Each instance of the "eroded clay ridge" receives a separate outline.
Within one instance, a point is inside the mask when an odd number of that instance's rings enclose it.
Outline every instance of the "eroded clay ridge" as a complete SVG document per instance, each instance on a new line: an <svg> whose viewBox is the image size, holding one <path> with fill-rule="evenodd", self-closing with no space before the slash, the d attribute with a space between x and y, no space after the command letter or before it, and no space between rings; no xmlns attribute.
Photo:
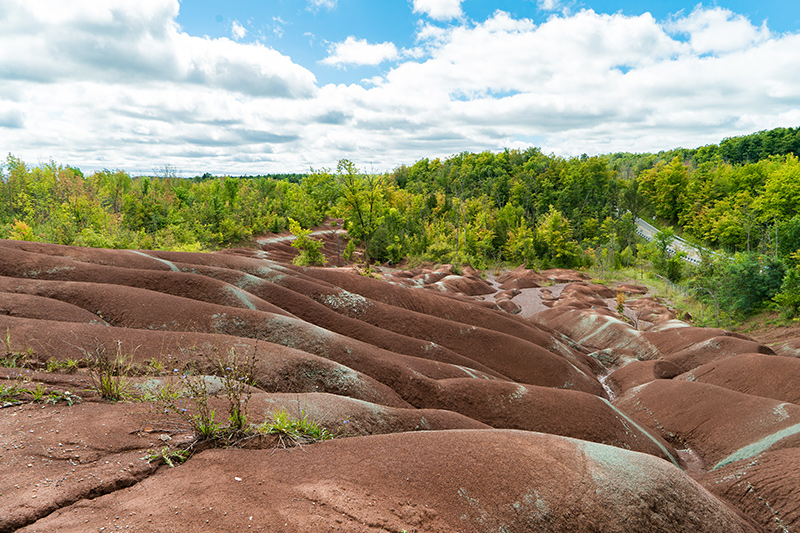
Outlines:
<svg viewBox="0 0 800 533"><path fill-rule="evenodd" d="M451 269L385 273L380 280L337 268L304 268L271 260L266 252L242 250L214 254L90 249L0 240L0 322L6 366L1 368L0 451L0 531L228 531L240 529L275 531L795 531L800 525L800 416L796 341L771 348L725 331L690 327L636 285L613 288L592 284L576 272L518 270L488 280L469 270L456 275ZM194 437L184 419L165 412L148 392L179 381L188 368L207 375L209 405L224 414L224 401L209 360L231 352L255 359L248 420L259 424L278 410L314 420L338 438L291 449L253 443L234 448L199 450L175 469L148 460L159 451L180 449ZM122 354L137 372L125 377L134 395L113 404L98 397L86 368L70 368L98 352ZM623 315L617 312L616 292L626 295ZM36 390L45 391L53 401L36 401Z"/></svg>

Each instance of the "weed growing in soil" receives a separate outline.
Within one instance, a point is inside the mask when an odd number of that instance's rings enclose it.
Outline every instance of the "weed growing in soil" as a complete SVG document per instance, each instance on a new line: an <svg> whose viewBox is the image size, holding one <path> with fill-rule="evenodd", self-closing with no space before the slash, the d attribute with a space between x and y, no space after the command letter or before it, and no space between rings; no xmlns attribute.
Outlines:
<svg viewBox="0 0 800 533"><path fill-rule="evenodd" d="M15 385L8 385L0 384L0 402L8 402L17 401L20 393L20 388Z"/></svg>
<svg viewBox="0 0 800 533"><path fill-rule="evenodd" d="M82 401L80 397L72 394L68 391L50 391L43 402L46 403L51 403L55 405L60 401L64 401L67 405L71 406L75 403L78 403Z"/></svg>
<svg viewBox="0 0 800 533"><path fill-rule="evenodd" d="M283 447L288 447L297 445L308 444L320 441L332 439L336 436L320 425L315 421L309 420L305 412L302 410L300 418L292 418L284 408L273 412L271 418L255 428L257 432L270 435L277 435L280 443Z"/></svg>
<svg viewBox="0 0 800 533"><path fill-rule="evenodd" d="M128 389L128 384L125 378L132 370L133 366L129 357L122 353L121 341L117 341L116 351L111 355L104 344L100 344L90 353L84 350L89 375L92 381L93 387L100 397L113 402L122 400L129 396Z"/></svg>
<svg viewBox="0 0 800 533"><path fill-rule="evenodd" d="M39 403L56 405L60 402L63 402L70 406L83 400L80 397L72 394L68 391L49 391L39 382L34 389L24 387L18 384L10 385L0 385L0 402L16 405L27 402Z"/></svg>
<svg viewBox="0 0 800 533"><path fill-rule="evenodd" d="M172 449L166 446L159 451L148 454L147 458L149 463L156 462L161 462L168 465L169 467L173 467L184 462L189 458L190 454L189 450L179 449Z"/></svg>
<svg viewBox="0 0 800 533"><path fill-rule="evenodd" d="M265 436L277 436L279 446L288 447L330 439L335 436L301 411L301 418L292 418L286 410L275 411L270 419L259 425L250 424L248 416L248 404L252 393L257 359L256 352L243 356L232 349L225 355L220 355L218 351L212 354L209 368L217 375L205 375L185 372L175 384L161 387L155 395L155 400L163 409L164 413L175 414L187 422L196 438L181 450L171 450L167 448L150 456L153 461L160 460L167 464L183 462L176 459L186 460L196 450L208 447L224 447L250 445ZM209 398L216 395L225 398L227 405L227 424L218 421L216 413L209 404ZM179 456L173 454L180 452Z"/></svg>
<svg viewBox="0 0 800 533"><path fill-rule="evenodd" d="M42 383L38 383L35 389L29 389L28 392L32 397L33 401L37 403L41 403L46 393L46 390Z"/></svg>
<svg viewBox="0 0 800 533"><path fill-rule="evenodd" d="M146 372L148 375L152 375L156 376L160 375L164 373L164 367L163 363L159 360L153 357L147 363L146 367Z"/></svg>
<svg viewBox="0 0 800 533"><path fill-rule="evenodd" d="M195 434L198 441L224 445L230 445L248 436L249 428L247 414L247 408L250 398L256 359L255 353L246 357L242 357L233 349L225 356L212 356L212 367L219 376L200 376L187 373L181 376L180 385L176 387L161 387L156 399L164 408L164 412L172 412L187 421ZM224 426L216 420L216 412L209 406L210 386L219 386L220 392L225 396L228 406L228 425Z"/></svg>
<svg viewBox="0 0 800 533"><path fill-rule="evenodd" d="M69 359L62 361L51 358L45 364L45 371L49 373L59 372L63 373L72 374L78 371L79 363L77 360Z"/></svg>
<svg viewBox="0 0 800 533"><path fill-rule="evenodd" d="M222 378L222 388L228 401L228 420L233 431L244 431L248 428L247 408L251 395L251 387L254 381L256 358L255 352L246 358L240 358L232 348L226 359L216 358L217 367Z"/></svg>
<svg viewBox="0 0 800 533"><path fill-rule="evenodd" d="M181 386L166 386L161 388L156 395L156 401L163 406L165 413L174 413L188 422L198 441L216 441L219 435L222 426L215 421L215 411L210 408L208 404L209 395L206 380L202 377L183 375L181 381Z"/></svg>
<svg viewBox="0 0 800 533"><path fill-rule="evenodd" d="M29 367L33 355L33 351L30 347L26 352L15 352L12 348L11 336L9 328L7 328L6 333L2 340L2 349L0 349L0 367L17 368Z"/></svg>

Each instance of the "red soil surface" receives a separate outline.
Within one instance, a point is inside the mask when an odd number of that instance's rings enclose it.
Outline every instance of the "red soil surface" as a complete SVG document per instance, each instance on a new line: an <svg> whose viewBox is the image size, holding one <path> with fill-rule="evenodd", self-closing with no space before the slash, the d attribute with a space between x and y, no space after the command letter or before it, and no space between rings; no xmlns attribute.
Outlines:
<svg viewBox="0 0 800 533"><path fill-rule="evenodd" d="M743 335L688 326L639 286L608 287L589 283L580 272L515 270L493 280L466 269L460 276L450 267L379 273L376 279L347 268L302 268L288 263L296 252L285 240L264 240L261 250L231 250L214 254L90 249L0 240L0 354L6 362L0 373L0 531L385 531L793 531L800 527L800 485L792 465L800 448L800 408L794 384L799 376L791 338L775 350ZM284 450L276 436L252 438L225 450L198 443L186 419L164 411L152 392L181 384L187 371L202 379L218 421L225 421L227 401L215 363L233 356L253 361L247 419L256 425L284 409L290 417L311 419L338 438ZM128 394L146 400L111 403L99 398L85 362L102 354L126 356ZM147 458L187 447L195 453L175 469ZM339 237L333 227L320 234L333 265ZM82 363L77 372L43 370L49 360L51 369L72 361ZM626 294L624 315L616 313L616 292Z"/></svg>

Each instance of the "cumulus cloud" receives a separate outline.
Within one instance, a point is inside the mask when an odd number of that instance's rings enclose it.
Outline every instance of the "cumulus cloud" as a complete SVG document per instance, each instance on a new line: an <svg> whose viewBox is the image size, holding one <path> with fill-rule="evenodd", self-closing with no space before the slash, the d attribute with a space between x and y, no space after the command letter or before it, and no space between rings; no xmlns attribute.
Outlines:
<svg viewBox="0 0 800 533"><path fill-rule="evenodd" d="M699 6L687 17L678 19L667 27L674 31L689 34L689 41L694 51L699 54L716 53L726 53L743 49L766 40L771 36L765 22L761 27L755 27L746 17L736 14L729 10L718 7L705 9Z"/></svg>
<svg viewBox="0 0 800 533"><path fill-rule="evenodd" d="M179 84L191 83L242 91L252 94L294 97L313 94L315 87L315 78L312 73L273 49L258 44L242 45L227 39L210 39L191 36L180 31L175 21L179 6L178 0L144 0L133 2L122 0L109 0L100 5L92 0L75 0L71 2L8 0L9 7L0 24L0 63L5 80L44 82L75 79L103 80L109 83L126 83L132 81L169 81Z"/></svg>
<svg viewBox="0 0 800 533"><path fill-rule="evenodd" d="M413 0L413 11L416 13L423 13L436 20L448 20L463 16L463 12L461 6L462 0Z"/></svg>
<svg viewBox="0 0 800 533"><path fill-rule="evenodd" d="M329 56L321 61L321 63L332 66L359 65L378 65L388 60L395 60L398 56L398 51L395 45L390 42L371 44L364 39L358 39L350 35L345 41L332 44L329 49Z"/></svg>
<svg viewBox="0 0 800 533"><path fill-rule="evenodd" d="M0 146L31 163L51 158L89 170L107 167L147 172L166 162L191 175L205 172L241 174L331 168L341 156L384 170L425 157L443 157L466 150L497 150L536 142L544 151L567 155L625 150L646 151L717 142L724 137L779 126L797 125L800 115L800 71L796 68L800 34L776 35L725 9L703 8L660 22L647 13L636 16L583 12L555 15L540 23L498 11L486 19L439 26L427 19L418 25L414 53L387 43L372 43L353 37L331 45L324 66L376 66L367 82L320 85L310 70L265 45L190 36L177 26L178 0L107 0L100 5L94 0L5 0L0 21ZM460 11L460 2L418 2L431 19Z"/></svg>
<svg viewBox="0 0 800 533"><path fill-rule="evenodd" d="M493 149L519 145L521 139L544 139L544 148L561 154L602 153L617 150L658 150L678 146L697 146L732 135L787 124L786 109L800 109L800 95L789 87L800 74L790 67L792 51L800 39L798 35L773 36L732 14L700 9L687 16L661 24L648 13L637 16L599 14L587 9L573 15L552 17L540 25L499 11L483 22L443 28L427 25L421 27L417 36L429 54L423 61L408 61L398 65L374 83L360 107L404 118L412 125L401 131L402 137L420 139L430 134L432 125L424 117L435 116L441 131L458 131L466 140L440 143L456 152L475 145ZM706 55L710 47L699 44L706 36L735 29L739 38L721 42L713 49L720 57ZM680 30L688 39L676 37Z"/></svg>

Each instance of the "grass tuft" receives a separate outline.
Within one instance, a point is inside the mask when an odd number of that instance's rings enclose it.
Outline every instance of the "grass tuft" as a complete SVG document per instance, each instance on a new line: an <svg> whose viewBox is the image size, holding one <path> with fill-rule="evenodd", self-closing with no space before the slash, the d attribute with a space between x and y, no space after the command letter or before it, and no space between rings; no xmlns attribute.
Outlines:
<svg viewBox="0 0 800 533"><path fill-rule="evenodd" d="M255 428L260 433L271 435L277 435L281 444L285 447L314 443L320 441L332 439L335 435L331 434L328 430L320 426L318 422L309 419L306 413L302 410L300 418L292 418L286 409L280 409L273 412L270 419Z"/></svg>
<svg viewBox="0 0 800 533"><path fill-rule="evenodd" d="M172 449L166 445L159 451L149 453L146 457L149 463L158 462L168 465L171 468L186 461L190 456L190 451L183 449Z"/></svg>
<svg viewBox="0 0 800 533"><path fill-rule="evenodd" d="M114 402L123 400L129 397L128 383L126 377L131 373L133 366L131 362L131 357L122 353L121 341L118 341L115 352L111 354L104 344L97 345L91 353L84 350L89 375L94 389L101 398Z"/></svg>

